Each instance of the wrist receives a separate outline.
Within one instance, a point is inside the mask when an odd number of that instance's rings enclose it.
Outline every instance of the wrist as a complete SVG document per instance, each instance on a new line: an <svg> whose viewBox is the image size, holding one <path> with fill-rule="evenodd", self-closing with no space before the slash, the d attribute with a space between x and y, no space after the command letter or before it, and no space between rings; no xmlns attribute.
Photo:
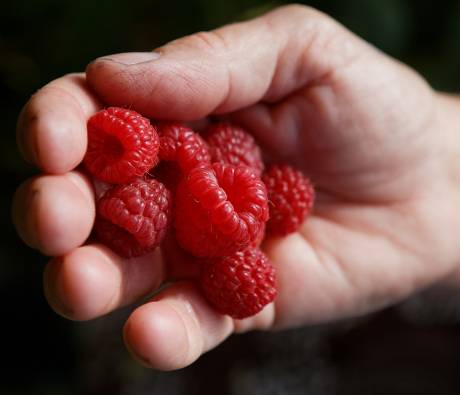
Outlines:
<svg viewBox="0 0 460 395"><path fill-rule="evenodd" d="M444 141L445 150L449 175L453 184L457 185L460 189L460 95L456 95L441 93L437 94L438 115L437 119L438 129L440 136Z"/></svg>
<svg viewBox="0 0 460 395"><path fill-rule="evenodd" d="M454 272L460 288L460 95L456 95L441 93L437 94L438 115L437 119L439 138L443 139L443 153L445 164L445 171L449 195L449 199L454 203L449 205L453 209L452 218L452 229L448 230L455 235L458 253L456 256L454 266Z"/></svg>

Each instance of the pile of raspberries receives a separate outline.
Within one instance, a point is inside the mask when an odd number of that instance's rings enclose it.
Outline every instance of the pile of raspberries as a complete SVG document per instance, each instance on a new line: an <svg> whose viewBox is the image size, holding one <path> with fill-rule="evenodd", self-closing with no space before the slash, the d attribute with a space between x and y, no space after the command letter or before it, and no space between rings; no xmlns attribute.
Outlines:
<svg viewBox="0 0 460 395"><path fill-rule="evenodd" d="M266 233L275 236L283 236L297 230L311 211L314 198L314 190L309 180L299 171L287 165L273 165L266 169L262 157L262 152L252 136L243 129L230 123L215 123L199 134L181 123L153 123L133 110L111 107L95 113L88 121L88 146L84 161L85 167L95 179L103 182L105 192L98 199L94 231L98 240L121 256L128 258L147 254L162 244L165 238L173 238L190 262L199 263L200 274L195 277L205 297L215 309L236 319L240 319L254 315L275 299L277 292L275 269L259 247Z"/></svg>

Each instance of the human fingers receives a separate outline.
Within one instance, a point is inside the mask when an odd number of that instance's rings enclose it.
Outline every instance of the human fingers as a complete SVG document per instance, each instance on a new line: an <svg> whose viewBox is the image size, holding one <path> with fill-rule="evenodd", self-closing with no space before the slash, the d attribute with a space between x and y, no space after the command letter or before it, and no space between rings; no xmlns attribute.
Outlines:
<svg viewBox="0 0 460 395"><path fill-rule="evenodd" d="M203 297L197 288L191 282L178 282L165 289L151 301L136 309L129 318L124 329L124 337L126 345L136 359L146 366L162 370L172 370L184 367L192 363L205 352L217 346L234 331L242 331L248 329L261 329L269 327L273 318L273 306L269 305L257 315L241 321L234 321L227 316L222 315L215 311Z"/></svg>
<svg viewBox="0 0 460 395"><path fill-rule="evenodd" d="M50 305L58 313L72 320L89 320L108 313L120 307L134 302L153 291L164 281L166 276L164 262L159 249L141 257L125 259L117 255L107 248L98 244L92 244L77 248L66 254L50 261L44 272L44 284L45 294Z"/></svg>
<svg viewBox="0 0 460 395"><path fill-rule="evenodd" d="M171 118L183 120L199 119L211 113L225 113L249 106L262 100L271 102L279 100L312 81L319 80L350 59L369 47L330 18L312 8L296 5L283 7L251 21L231 25L209 32L201 32L172 42L151 53L127 53L113 55L97 59L87 67L87 79L89 84L99 96L112 105L128 105L146 115L158 118Z"/></svg>
<svg viewBox="0 0 460 395"><path fill-rule="evenodd" d="M24 107L19 117L17 128L17 139L19 147L25 158L46 173L60 174L70 171L80 163L86 151L87 138L86 123L90 115L100 108L100 104L94 96L88 89L85 80L84 74L70 74L51 82L34 94Z"/></svg>
<svg viewBox="0 0 460 395"><path fill-rule="evenodd" d="M83 244L90 234L93 225L95 214L95 206L92 188L87 178L79 172L74 171L63 175L55 175L39 176L26 181L18 189L13 200L12 215L13 221L20 236L28 245L39 250L46 255L55 256L61 255Z"/></svg>

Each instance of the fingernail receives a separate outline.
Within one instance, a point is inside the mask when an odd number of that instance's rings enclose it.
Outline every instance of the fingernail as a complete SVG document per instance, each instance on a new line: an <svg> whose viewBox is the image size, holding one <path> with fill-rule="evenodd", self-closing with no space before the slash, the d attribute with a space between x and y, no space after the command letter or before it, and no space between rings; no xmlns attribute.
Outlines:
<svg viewBox="0 0 460 395"><path fill-rule="evenodd" d="M105 56L96 60L99 61L110 61L121 64L127 66L131 65L135 65L147 62L158 59L160 56L160 54L156 52L129 52L127 53L123 53Z"/></svg>

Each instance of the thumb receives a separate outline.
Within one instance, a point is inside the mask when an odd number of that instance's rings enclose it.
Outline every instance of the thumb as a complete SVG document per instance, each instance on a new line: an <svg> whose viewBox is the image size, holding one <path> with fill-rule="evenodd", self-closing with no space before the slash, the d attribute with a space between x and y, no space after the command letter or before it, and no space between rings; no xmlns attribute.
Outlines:
<svg viewBox="0 0 460 395"><path fill-rule="evenodd" d="M251 105L263 100L270 102L277 101L310 82L328 74L367 45L324 14L305 6L289 5L278 9L251 21L229 25L210 32L200 32L174 41L150 53L123 53L100 58L90 63L86 70L88 83L107 104L132 107L145 115L161 119L195 120L211 114L231 112ZM351 41L354 45L343 45Z"/></svg>

